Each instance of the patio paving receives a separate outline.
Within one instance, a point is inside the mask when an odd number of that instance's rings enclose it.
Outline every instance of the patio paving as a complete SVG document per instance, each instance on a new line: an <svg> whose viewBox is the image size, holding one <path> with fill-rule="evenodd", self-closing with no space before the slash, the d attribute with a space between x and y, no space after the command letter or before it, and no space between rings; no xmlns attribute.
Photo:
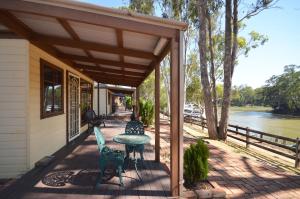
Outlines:
<svg viewBox="0 0 300 199"><path fill-rule="evenodd" d="M169 194L169 174L166 166L154 162L153 146L149 144L145 146L144 163L144 169L139 170L143 180L138 182L138 177L134 169L133 164L130 164L129 168L123 175L124 187L119 187L119 178L112 175L112 171L106 173L105 177L106 181L95 190L96 179L98 172L98 159L99 155L95 137L92 133L81 139L76 146L63 153L58 155L63 157L41 171L31 171L12 189L7 194L0 193L0 198L7 198L11 199L16 198L28 199L61 198L65 199L84 198L91 199L106 198L166 198ZM126 123L122 121L107 121L106 128L102 128L102 132L104 133L108 146L118 149L124 150L124 145L117 144L112 141L114 135L123 133Z"/></svg>
<svg viewBox="0 0 300 199"><path fill-rule="evenodd" d="M118 185L119 181L118 177L110 177L109 172L106 176L108 180L95 191L94 187L98 173L98 167L97 160L99 156L95 139L95 135L84 135L75 142L57 153L57 160L44 169L37 169L32 171L27 174L12 188L4 194L0 192L0 198L7 198L11 199L18 198L26 199L51 198L64 198L68 199L79 198L164 198L169 197L169 172L167 168L164 164L158 164L154 162L154 152L153 145L146 145L145 156L145 169L141 170L143 182L137 181L138 177L132 167L123 174L125 187L123 189ZM213 186L222 188L227 192L227 198L288 198L295 199L300 198L300 174L290 172L257 158L250 158L242 154L227 149L230 147L223 143L217 145L215 141L208 140L209 144L210 154L209 164L210 164L209 180ZM107 141L107 145L119 149L124 149L123 145L117 144L112 141L113 136L123 132L126 123L122 121L106 122L107 127L102 129ZM161 120L161 154L169 151L169 126L167 120ZM184 146L186 147L198 138L186 132L184 134ZM147 133L152 137L152 143L154 138L153 129L148 129Z"/></svg>
<svg viewBox="0 0 300 199"><path fill-rule="evenodd" d="M288 171L261 159L252 157L248 157L240 153L234 152L227 144L206 139L209 143L208 146L210 150L210 159L209 157L210 170L208 179L213 186L223 188L226 192L227 198L267 198L271 199L276 198L281 199L285 198L294 199L300 199L300 173L296 173ZM161 147L167 149L169 144L169 126L167 120L161 120L161 138L168 143ZM186 132L184 134L184 146L186 147L191 143L195 142L197 138Z"/></svg>

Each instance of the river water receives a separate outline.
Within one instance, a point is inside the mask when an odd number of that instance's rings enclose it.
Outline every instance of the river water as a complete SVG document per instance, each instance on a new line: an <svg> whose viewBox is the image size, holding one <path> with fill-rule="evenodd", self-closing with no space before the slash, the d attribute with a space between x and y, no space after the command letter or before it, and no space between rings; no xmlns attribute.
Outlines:
<svg viewBox="0 0 300 199"><path fill-rule="evenodd" d="M252 129L258 130L269 133L277 135L285 136L286 137L295 138L299 137L300 139L300 117L286 116L284 115L274 114L270 112L250 111L245 111L231 110L230 113L229 123L234 125L238 125L244 127L248 127Z"/></svg>

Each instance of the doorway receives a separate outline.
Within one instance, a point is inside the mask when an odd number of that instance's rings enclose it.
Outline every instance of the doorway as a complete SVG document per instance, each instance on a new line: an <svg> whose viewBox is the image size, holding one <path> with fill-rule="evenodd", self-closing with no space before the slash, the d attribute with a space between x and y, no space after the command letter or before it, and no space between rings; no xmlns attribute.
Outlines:
<svg viewBox="0 0 300 199"><path fill-rule="evenodd" d="M76 76L71 73L68 73L67 78L67 87L68 95L67 93L68 113L68 118L67 116L68 122L67 121L68 127L68 142L69 142L76 138L80 133L80 111L79 113L80 107L80 103L79 99L80 93L80 88L79 77Z"/></svg>

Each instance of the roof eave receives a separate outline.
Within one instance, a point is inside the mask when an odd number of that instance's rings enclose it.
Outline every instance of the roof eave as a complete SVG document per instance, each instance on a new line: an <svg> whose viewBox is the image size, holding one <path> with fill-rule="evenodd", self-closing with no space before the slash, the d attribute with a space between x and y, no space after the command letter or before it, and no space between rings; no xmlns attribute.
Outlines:
<svg viewBox="0 0 300 199"><path fill-rule="evenodd" d="M186 30L188 25L186 23L178 21L171 19L167 19L153 16L145 15L125 10L110 8L105 7L91 4L72 0L67 1L61 0L23 0L24 1L42 4L46 4L61 7L77 10L94 13L96 14L109 15L107 16L117 17L133 21L141 22L165 27L175 29L182 30L182 31Z"/></svg>

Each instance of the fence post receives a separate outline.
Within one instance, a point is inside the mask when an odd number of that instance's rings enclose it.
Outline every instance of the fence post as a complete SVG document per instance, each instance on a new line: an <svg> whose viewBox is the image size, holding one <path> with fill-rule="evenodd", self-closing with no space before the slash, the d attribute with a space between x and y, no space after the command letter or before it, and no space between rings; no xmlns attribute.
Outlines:
<svg viewBox="0 0 300 199"><path fill-rule="evenodd" d="M249 144L249 129L247 126L246 131L246 148L248 148Z"/></svg>
<svg viewBox="0 0 300 199"><path fill-rule="evenodd" d="M204 130L204 120L202 116L201 118L201 122L202 130Z"/></svg>
<svg viewBox="0 0 300 199"><path fill-rule="evenodd" d="M236 126L236 132L238 132L238 129L239 129L238 126ZM237 133L236 134L237 134Z"/></svg>
<svg viewBox="0 0 300 199"><path fill-rule="evenodd" d="M296 143L296 147L295 162L295 168L296 168L300 167L300 139L299 138L295 139L297 140Z"/></svg>

